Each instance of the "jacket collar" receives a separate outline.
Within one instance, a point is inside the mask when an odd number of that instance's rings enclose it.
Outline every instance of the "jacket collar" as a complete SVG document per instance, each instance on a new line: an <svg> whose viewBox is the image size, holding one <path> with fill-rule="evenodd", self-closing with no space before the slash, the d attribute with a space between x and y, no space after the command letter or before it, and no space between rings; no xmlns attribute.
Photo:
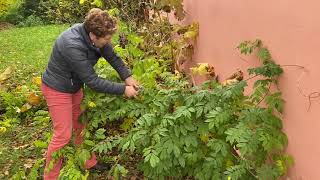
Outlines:
<svg viewBox="0 0 320 180"><path fill-rule="evenodd" d="M87 44L89 48L95 50L95 51L99 51L99 48L95 47L90 39L89 34L85 29L84 24L85 23L81 23L80 26L80 32L81 34L84 38L85 43Z"/></svg>

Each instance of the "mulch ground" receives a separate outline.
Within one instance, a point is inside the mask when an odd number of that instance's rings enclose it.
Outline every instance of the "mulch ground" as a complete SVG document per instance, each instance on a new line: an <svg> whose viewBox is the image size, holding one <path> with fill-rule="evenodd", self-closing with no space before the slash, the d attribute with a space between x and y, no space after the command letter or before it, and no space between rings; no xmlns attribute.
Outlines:
<svg viewBox="0 0 320 180"><path fill-rule="evenodd" d="M7 22L0 22L0 31L9 29L13 27L14 27L14 25Z"/></svg>

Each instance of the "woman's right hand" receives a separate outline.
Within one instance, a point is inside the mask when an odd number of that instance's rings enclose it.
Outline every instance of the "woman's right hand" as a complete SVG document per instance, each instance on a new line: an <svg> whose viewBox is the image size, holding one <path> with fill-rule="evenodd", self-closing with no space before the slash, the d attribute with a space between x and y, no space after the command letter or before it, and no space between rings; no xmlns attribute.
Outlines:
<svg viewBox="0 0 320 180"><path fill-rule="evenodd" d="M130 98L131 97L135 97L135 99L138 94L138 90L135 89L134 86L126 86L125 88L125 92L124 93L126 97Z"/></svg>

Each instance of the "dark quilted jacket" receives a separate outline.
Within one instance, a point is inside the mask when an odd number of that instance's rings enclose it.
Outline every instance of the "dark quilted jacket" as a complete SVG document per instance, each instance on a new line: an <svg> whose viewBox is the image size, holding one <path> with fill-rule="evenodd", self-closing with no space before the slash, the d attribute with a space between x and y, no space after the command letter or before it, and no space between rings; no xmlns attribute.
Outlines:
<svg viewBox="0 0 320 180"><path fill-rule="evenodd" d="M42 82L52 88L61 92L70 93L75 93L85 84L89 87L99 92L120 95L124 93L125 88L124 84L112 82L101 78L96 74L93 67L97 62L100 57L104 57L118 73L123 81L132 74L130 71L125 65L119 56L115 54L111 45L109 44L100 49L93 46L85 29L83 24L75 24L75 25L66 30L59 36L54 45L46 70L42 76Z"/></svg>

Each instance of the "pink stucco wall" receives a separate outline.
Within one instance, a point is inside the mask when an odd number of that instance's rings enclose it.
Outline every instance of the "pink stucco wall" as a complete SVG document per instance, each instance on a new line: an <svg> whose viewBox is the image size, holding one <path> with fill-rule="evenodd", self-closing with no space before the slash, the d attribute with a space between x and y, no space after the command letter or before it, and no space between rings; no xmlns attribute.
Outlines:
<svg viewBox="0 0 320 180"><path fill-rule="evenodd" d="M187 22L198 21L200 24L200 33L194 58L194 62L207 62L214 65L221 79L225 78L231 74L238 68L243 70L258 63L254 58L247 58L248 62L241 60L237 51L235 48L240 41L245 40L253 40L259 37L267 45L277 63L284 65L295 64L306 67L307 72L300 74L304 71L296 67L284 67L285 72L280 81L280 86L286 103L284 115L284 131L288 134L289 142L287 152L293 155L295 159L295 165L290 171L289 175L290 179L316 180L320 180L320 98L312 100L311 110L307 111L309 103L307 98L301 94L297 85L297 81L301 76L301 85L303 93L307 94L316 91L320 91L320 4L320 0L297 1L299 0L272 0L266 1L260 0L185 0L185 9L188 13L186 20Z"/></svg>

